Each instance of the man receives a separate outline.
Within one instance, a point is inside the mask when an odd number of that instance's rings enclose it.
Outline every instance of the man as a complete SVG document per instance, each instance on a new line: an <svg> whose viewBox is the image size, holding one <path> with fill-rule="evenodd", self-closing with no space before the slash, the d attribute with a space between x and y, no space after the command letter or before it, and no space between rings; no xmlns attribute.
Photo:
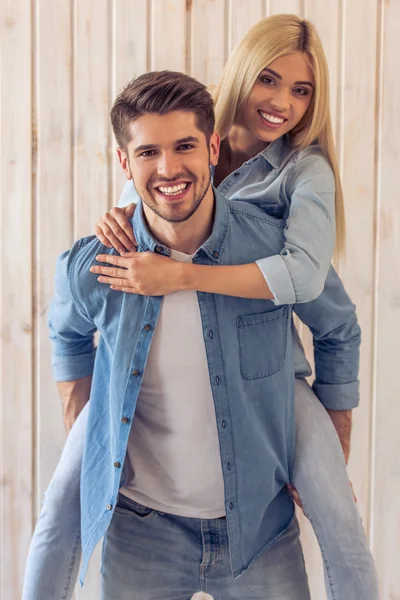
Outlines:
<svg viewBox="0 0 400 600"><path fill-rule="evenodd" d="M286 484L290 481L294 444L293 391L293 348L290 305L277 308L271 301L236 298L184 291L161 298L117 293L100 283L89 271L99 254L115 254L92 237L80 240L60 258L56 276L56 295L50 313L53 363L61 394L83 406L91 395L81 481L83 579L93 547L105 534L102 573L102 600L190 598L199 588L229 598L307 600L309 593L292 502ZM237 264L276 254L283 246L283 227L255 206L225 199L210 185L210 165L217 165L220 137L215 133L212 100L202 84L180 73L145 74L127 86L113 107L112 117L121 165L142 198L132 222L139 252L157 252L185 262L191 260L201 264ZM327 290L342 303L329 362L324 360L323 379L348 361L348 369L356 380L359 337L353 306L348 302L333 271L328 277ZM331 332L324 328L325 291L319 299L296 309L304 322L313 328L316 347L324 350ZM94 362L93 335L97 328L101 335ZM352 344L341 346L342 332L351 336Z"/></svg>

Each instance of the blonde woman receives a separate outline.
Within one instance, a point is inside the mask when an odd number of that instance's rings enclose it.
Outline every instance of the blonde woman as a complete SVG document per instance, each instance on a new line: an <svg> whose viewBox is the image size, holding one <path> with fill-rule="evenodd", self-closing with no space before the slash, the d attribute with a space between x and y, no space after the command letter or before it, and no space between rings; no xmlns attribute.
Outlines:
<svg viewBox="0 0 400 600"><path fill-rule="evenodd" d="M98 223L97 234L103 243L120 251L129 269L122 275L110 267L98 267L99 278L117 290L148 295L165 295L181 288L251 298L266 298L277 304L303 303L315 299L322 291L335 246L339 257L344 252L344 213L340 181L334 153L329 112L327 67L320 41L312 25L294 16L277 16L261 21L243 39L228 62L216 94L217 130L222 138L220 161L214 172L214 183L225 196L258 204L275 217L286 221L286 244L280 255L239 266L204 266L182 263L151 253L124 254L126 250L134 250L135 242L128 219L135 207L114 209ZM296 369L297 444L293 483L317 535L325 563L328 596L335 600L376 600L377 590L373 562L346 474L344 457L328 412L339 434L346 459L348 455L351 411L358 403L357 382L346 380L346 365L340 381L319 382L315 387L316 396L304 380L308 370ZM87 410L82 412L73 430L48 493L29 557L23 600L42 599L52 580L53 598L71 598L79 561L79 472ZM176 183L180 177L165 164L163 175L166 185L157 191L177 203L184 192ZM133 183L128 182L119 206L136 201ZM64 560L55 561L48 531L53 533ZM69 513L67 529L57 530L61 508ZM296 346L296 366L303 361L302 351ZM329 359L329 351L326 357L316 357L316 362ZM142 159L151 161L151 152ZM333 302L332 329L335 316Z"/></svg>

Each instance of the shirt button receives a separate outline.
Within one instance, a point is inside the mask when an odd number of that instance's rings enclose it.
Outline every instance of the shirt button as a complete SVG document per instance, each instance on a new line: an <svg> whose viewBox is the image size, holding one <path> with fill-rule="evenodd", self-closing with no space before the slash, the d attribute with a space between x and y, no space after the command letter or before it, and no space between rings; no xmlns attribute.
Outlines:
<svg viewBox="0 0 400 600"><path fill-rule="evenodd" d="M132 375L136 377L140 375L140 372L136 369L132 371Z"/></svg>
<svg viewBox="0 0 400 600"><path fill-rule="evenodd" d="M151 330L151 326L150 324L146 324L144 327L145 332L146 331L150 331Z"/></svg>
<svg viewBox="0 0 400 600"><path fill-rule="evenodd" d="M231 465L229 461L226 466L228 471L232 470L231 469Z"/></svg>
<svg viewBox="0 0 400 600"><path fill-rule="evenodd" d="M125 424L129 422L129 419L126 417L122 417L121 422Z"/></svg>
<svg viewBox="0 0 400 600"><path fill-rule="evenodd" d="M113 508L111 504L107 504L106 509L109 511L113 509L111 508Z"/></svg>
<svg viewBox="0 0 400 600"><path fill-rule="evenodd" d="M211 340L212 338L213 340L213 331L211 330L209 330L208 334Z"/></svg>
<svg viewBox="0 0 400 600"><path fill-rule="evenodd" d="M235 172L234 177L239 177L240 176L240 172Z"/></svg>
<svg viewBox="0 0 400 600"><path fill-rule="evenodd" d="M224 419L221 424L222 428L225 429L226 427L226 423Z"/></svg>
<svg viewBox="0 0 400 600"><path fill-rule="evenodd" d="M218 376L216 376L215 379L216 384L217 384L218 386L220 381Z"/></svg>
<svg viewBox="0 0 400 600"><path fill-rule="evenodd" d="M213 253L213 257L216 258L220 257L219 256L219 252L218 251L214 251Z"/></svg>
<svg viewBox="0 0 400 600"><path fill-rule="evenodd" d="M229 509L232 510L234 505L233 506L233 502L230 502L229 505Z"/></svg>
<svg viewBox="0 0 400 600"><path fill-rule="evenodd" d="M159 245L157 245L155 249L158 253L164 253L165 250L163 246Z"/></svg>
<svg viewBox="0 0 400 600"><path fill-rule="evenodd" d="M121 466L120 462L114 462L114 467L116 468L120 468Z"/></svg>

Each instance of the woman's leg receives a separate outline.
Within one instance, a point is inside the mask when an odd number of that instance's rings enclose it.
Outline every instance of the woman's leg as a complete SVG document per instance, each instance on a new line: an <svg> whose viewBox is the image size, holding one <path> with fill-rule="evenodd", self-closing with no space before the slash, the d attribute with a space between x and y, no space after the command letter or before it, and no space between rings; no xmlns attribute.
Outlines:
<svg viewBox="0 0 400 600"><path fill-rule="evenodd" d="M292 483L299 493L305 513L312 525L320 546L325 566L328 595L332 600L378 600L377 579L373 560L358 510L354 500L339 439L327 412L305 380L297 379L295 387L296 429L296 449Z"/></svg>
<svg viewBox="0 0 400 600"><path fill-rule="evenodd" d="M22 600L69 600L72 596L78 572L81 554L80 541L80 474L89 405L87 403L70 431L59 462L46 492L42 508L31 543L26 566Z"/></svg>

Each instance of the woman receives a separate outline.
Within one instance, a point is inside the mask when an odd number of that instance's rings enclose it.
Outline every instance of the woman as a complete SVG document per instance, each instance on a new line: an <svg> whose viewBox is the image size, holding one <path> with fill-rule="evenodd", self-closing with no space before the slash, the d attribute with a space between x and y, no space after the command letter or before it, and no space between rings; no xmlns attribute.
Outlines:
<svg viewBox="0 0 400 600"><path fill-rule="evenodd" d="M95 268L104 283L111 283L114 289L154 295L164 294L183 288L236 296L269 298L277 304L308 301L318 296L322 290L335 245L339 256L344 246L344 218L340 181L334 153L329 113L327 66L318 36L310 24L294 16L282 15L263 20L250 31L235 50L224 71L216 96L217 129L223 139L220 162L214 174L214 182L226 196L257 203L274 216L286 220L286 245L280 256L259 260L256 264L227 267L210 267L187 264L184 270L172 261L153 254L144 257L133 278L112 277L113 272L101 267ZM373 563L347 478L339 442L326 411L303 379L296 382L297 444L293 481L319 540L327 573L327 592L333 600L375 599L377 595ZM29 558L24 599L48 597L34 585L42 586L46 567L53 570L47 577L52 580L51 598L71 598L79 551L79 471L86 415L84 410L73 428L55 475L49 487ZM116 209L98 223L97 234L106 246L112 244L118 249L132 249L134 239L124 211ZM40 532L62 526L60 522L60 506L69 516L68 527L57 533L57 548L40 548ZM57 562L53 551L61 549L64 559ZM129 184L127 190L129 198L134 197L134 188Z"/></svg>

